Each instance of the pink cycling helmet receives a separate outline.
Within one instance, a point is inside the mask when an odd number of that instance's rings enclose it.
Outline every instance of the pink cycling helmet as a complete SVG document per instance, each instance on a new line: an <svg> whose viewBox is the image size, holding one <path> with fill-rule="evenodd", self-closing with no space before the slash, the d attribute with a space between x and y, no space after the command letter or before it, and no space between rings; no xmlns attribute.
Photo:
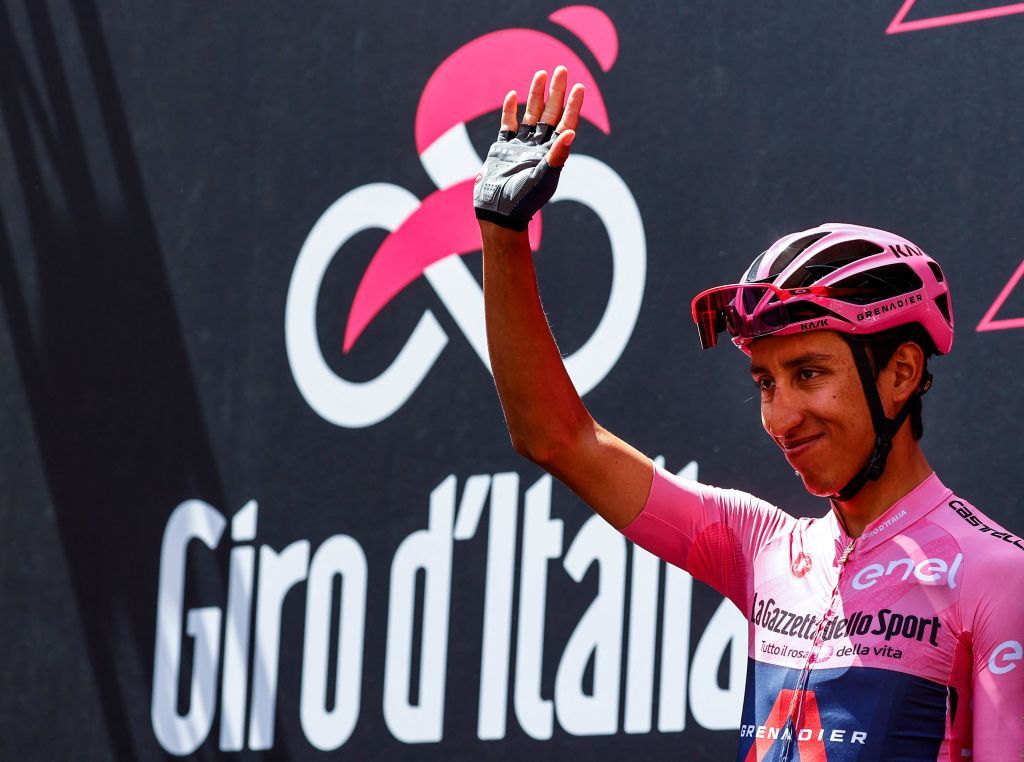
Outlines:
<svg viewBox="0 0 1024 762"><path fill-rule="evenodd" d="M762 336L795 334L811 330L835 330L848 342L865 394L876 435L874 447L865 465L832 498L841 502L851 500L869 481L878 480L884 472L893 439L913 410L920 411L920 398L931 387L932 375L924 368L917 391L891 419L885 413L874 378L874 371L863 341L856 340L905 326L913 330L913 337L927 353L948 354L953 342L953 319L948 286L940 266L919 248L903 238L881 230L842 223L829 223L782 238L754 260L738 284L716 287L700 293L692 302L692 316L698 327L702 348L715 346L719 332L728 330L735 344L749 356L751 343Z"/></svg>
<svg viewBox="0 0 1024 762"><path fill-rule="evenodd" d="M904 238L882 230L843 223L830 223L783 237L754 260L738 284L716 287L703 292L692 301L692 312L704 349L716 345L719 332L729 330L734 344L750 355L750 343L761 336L794 334L810 330L832 330L853 337L869 335L906 325L919 324L934 346L924 348L939 354L948 354L953 342L953 318L948 286L940 266L922 250Z"/></svg>

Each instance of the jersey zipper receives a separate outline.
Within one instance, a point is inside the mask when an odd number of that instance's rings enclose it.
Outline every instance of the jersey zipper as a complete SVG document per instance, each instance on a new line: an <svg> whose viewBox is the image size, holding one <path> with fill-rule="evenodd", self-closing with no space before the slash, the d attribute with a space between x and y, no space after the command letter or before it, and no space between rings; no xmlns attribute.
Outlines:
<svg viewBox="0 0 1024 762"><path fill-rule="evenodd" d="M838 558L838 568L836 582L831 594L828 606L819 620L808 655L800 674L789 713L789 720L791 727L790 735L784 741L779 758L780 762L789 762L797 758L792 755L796 750L794 743L800 731L803 718L804 699L810 674L817 660L823 641L822 635L826 624L835 617L840 598L839 588L843 572L856 545L856 538L852 538Z"/></svg>

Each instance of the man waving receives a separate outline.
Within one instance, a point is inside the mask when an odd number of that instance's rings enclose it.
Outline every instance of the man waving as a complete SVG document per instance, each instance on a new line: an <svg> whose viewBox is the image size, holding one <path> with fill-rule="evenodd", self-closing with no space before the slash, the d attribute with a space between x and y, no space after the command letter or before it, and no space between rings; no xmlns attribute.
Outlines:
<svg viewBox="0 0 1024 762"><path fill-rule="evenodd" d="M750 621L749 660L738 760L1011 760L1024 756L1024 609L1014 598L1024 581L1024 542L939 482L918 443L923 429L921 398L931 384L929 357L948 353L953 342L953 316L948 284L939 265L921 249L898 235L858 225L832 223L786 236L754 259L738 282L706 290L693 299L692 312L703 347L712 347L723 334L751 358L751 379L760 391L762 424L812 494L830 499L830 509L821 519L798 519L750 495L675 478L594 421L569 379L541 308L525 226L553 193L572 144L584 94L579 84L566 96L566 70L535 75L520 124L514 91L504 98L500 131L475 185L474 201L482 233L487 334L493 373L515 450L557 476L625 536L711 585L732 600Z"/></svg>

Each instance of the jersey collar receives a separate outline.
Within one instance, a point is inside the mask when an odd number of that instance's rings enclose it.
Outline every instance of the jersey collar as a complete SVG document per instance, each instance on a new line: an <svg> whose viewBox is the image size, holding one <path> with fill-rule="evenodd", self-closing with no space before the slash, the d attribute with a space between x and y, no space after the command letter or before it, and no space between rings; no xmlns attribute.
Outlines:
<svg viewBox="0 0 1024 762"><path fill-rule="evenodd" d="M890 538L902 532L932 511L952 495L952 491L943 485L936 474L933 472L917 486L867 526L857 541L856 550L861 553L881 544ZM843 527L834 507L827 516L838 548L844 548L848 546L851 539Z"/></svg>

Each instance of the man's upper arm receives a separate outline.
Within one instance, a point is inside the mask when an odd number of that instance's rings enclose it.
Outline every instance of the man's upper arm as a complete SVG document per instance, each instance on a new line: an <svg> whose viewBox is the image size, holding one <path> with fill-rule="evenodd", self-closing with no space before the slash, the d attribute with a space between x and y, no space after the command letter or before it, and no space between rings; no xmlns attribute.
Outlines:
<svg viewBox="0 0 1024 762"><path fill-rule="evenodd" d="M687 571L696 578L709 584L734 602L741 611L746 611L751 587L751 574L755 557L761 548L773 538L792 529L796 519L766 502L741 491L722 489L679 477L659 468L655 471L649 497L641 514L622 531L626 537L655 555Z"/></svg>
<svg viewBox="0 0 1024 762"><path fill-rule="evenodd" d="M635 544L713 586L744 610L752 561L757 551L773 536L790 528L795 520L777 508L746 493L714 487L675 477L662 469L655 469L652 460L594 422L592 428L575 439L573 445L563 447L543 465Z"/></svg>
<svg viewBox="0 0 1024 762"><path fill-rule="evenodd" d="M628 524L642 511L651 488L653 473L653 463L649 458L592 420L570 444L560 449L549 461L541 465L567 485L595 511L616 528L620 529Z"/></svg>
<svg viewBox="0 0 1024 762"><path fill-rule="evenodd" d="M1007 552L994 564L988 563L976 584L986 586L975 612L973 639L973 750L975 759L1024 759L1024 608L1018 600L1019 592L1024 583L1024 554Z"/></svg>

